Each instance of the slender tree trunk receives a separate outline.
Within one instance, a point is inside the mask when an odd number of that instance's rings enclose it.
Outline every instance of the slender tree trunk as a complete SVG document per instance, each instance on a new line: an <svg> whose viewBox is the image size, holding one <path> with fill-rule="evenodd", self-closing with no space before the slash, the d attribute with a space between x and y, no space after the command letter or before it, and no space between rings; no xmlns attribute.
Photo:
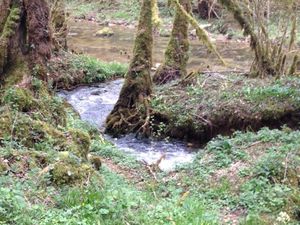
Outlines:
<svg viewBox="0 0 300 225"><path fill-rule="evenodd" d="M139 20L138 30L133 53L133 58L130 64L129 69L125 77L125 81L118 100L114 108L108 117L106 123L106 132L115 135L122 134L138 130L142 127L145 128L145 126L149 120L149 112L148 101L152 92L152 83L150 75L150 72L152 64L152 47L153 43L152 28L152 0L143 0Z"/></svg>
<svg viewBox="0 0 300 225"><path fill-rule="evenodd" d="M28 77L33 70L35 71L36 75L39 75L43 80L47 80L46 74L44 68L45 62L51 57L51 32L49 26L49 9L46 0L4 0L0 2L0 62L0 79L3 81L8 75L16 77L14 82L24 83L26 79L28 83Z"/></svg>
<svg viewBox="0 0 300 225"><path fill-rule="evenodd" d="M54 50L57 51L62 50L67 50L67 39L68 31L67 20L66 22L67 16L65 10L65 5L64 0L51 0L51 26L53 34L53 40Z"/></svg>
<svg viewBox="0 0 300 225"><path fill-rule="evenodd" d="M186 67L189 57L188 53L189 49L188 30L189 26L189 22L180 10L176 6L176 13L175 18L173 24L172 34L168 44L168 46L165 52L165 61L163 65L159 67L153 78L154 83L159 84L163 84L180 77L184 77L187 73ZM190 0L180 0L180 3L189 14L191 12L192 8Z"/></svg>

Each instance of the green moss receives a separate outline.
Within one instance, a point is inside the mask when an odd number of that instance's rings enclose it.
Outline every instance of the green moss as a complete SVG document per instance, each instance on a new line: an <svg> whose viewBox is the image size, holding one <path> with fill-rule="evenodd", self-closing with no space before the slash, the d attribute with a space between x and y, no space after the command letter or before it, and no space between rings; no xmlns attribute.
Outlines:
<svg viewBox="0 0 300 225"><path fill-rule="evenodd" d="M7 163L5 163L3 159L0 158L0 176L4 171L5 173L8 169L8 167Z"/></svg>
<svg viewBox="0 0 300 225"><path fill-rule="evenodd" d="M89 162L91 163L96 170L99 170L101 168L102 164L102 158L98 156L89 154L88 157Z"/></svg>
<svg viewBox="0 0 300 225"><path fill-rule="evenodd" d="M71 136L74 144L72 145L74 146L70 146L71 151L76 155L84 159L87 159L87 157L89 150L91 142L91 140L89 134L83 131L75 129L70 129L72 130L69 130Z"/></svg>
<svg viewBox="0 0 300 225"><path fill-rule="evenodd" d="M21 62L17 60L14 65L15 66L10 67L5 73L4 77L1 77L1 82L2 80L4 81L0 83L1 86L2 84L3 90L4 90L19 83L24 79L24 75L29 74L30 74L27 63L23 62Z"/></svg>
<svg viewBox="0 0 300 225"><path fill-rule="evenodd" d="M9 38L14 34L15 28L17 25L20 18L20 11L19 7L15 6L10 9L10 12L7 18L6 19L3 30L1 31L0 38L0 73L1 75L6 66L7 62L7 50L9 42Z"/></svg>
<svg viewBox="0 0 300 225"><path fill-rule="evenodd" d="M11 113L9 112L9 108L7 107L0 107L0 140L10 136L11 133L12 117Z"/></svg>
<svg viewBox="0 0 300 225"><path fill-rule="evenodd" d="M36 98L35 103L36 101L36 106L33 113L33 118L36 119L55 125L60 126L66 126L66 119L67 115L66 110L69 106L66 105L60 97L55 96L47 90L43 90L45 91L40 91L36 92Z"/></svg>
<svg viewBox="0 0 300 225"><path fill-rule="evenodd" d="M107 119L106 128L106 132L115 135L131 132L135 129L136 130L144 124L143 120L146 116L146 112L147 110L145 106L152 92L152 81L150 76L150 72L152 64L153 31L152 28L152 2L144 0L142 3L140 14L137 34L134 45L133 56L128 71L125 76L125 82L120 93L119 98L112 111Z"/></svg>
<svg viewBox="0 0 300 225"><path fill-rule="evenodd" d="M6 90L2 99L2 103L9 105L14 109L25 112L29 111L32 108L33 104L33 96L31 92L27 89L14 87L15 88L10 88Z"/></svg>
<svg viewBox="0 0 300 225"><path fill-rule="evenodd" d="M51 143L57 150L61 150L66 148L67 142L63 132L56 129L49 124L45 122L31 119L30 117L26 115L19 114L14 117L13 123L15 124L14 129L12 132L14 139L18 141L23 145L27 147L33 148L36 143L40 143L46 141Z"/></svg>
<svg viewBox="0 0 300 225"><path fill-rule="evenodd" d="M51 178L53 183L57 185L63 185L80 184L87 180L90 175L93 171L93 170L90 165L86 164L68 163L70 162L59 161L61 162L56 163L53 168L50 174L51 174Z"/></svg>
<svg viewBox="0 0 300 225"><path fill-rule="evenodd" d="M20 18L20 16L21 10L17 7L16 6L12 8L11 7L10 12L7 18L3 29L1 33L0 39L3 40L5 40L14 34L14 28L17 24L17 23Z"/></svg>
<svg viewBox="0 0 300 225"><path fill-rule="evenodd" d="M47 122L42 121L33 119L29 116L25 114L15 112L15 113L10 112L9 108L7 107L2 109L0 120L0 140L5 140L10 139L18 143L22 146L40 151L47 151L51 148L56 151L64 151L71 152L82 160L87 160L87 156L89 151L90 145L91 140L89 134L83 131L76 129L71 129L69 130L61 128L61 130L54 127Z"/></svg>

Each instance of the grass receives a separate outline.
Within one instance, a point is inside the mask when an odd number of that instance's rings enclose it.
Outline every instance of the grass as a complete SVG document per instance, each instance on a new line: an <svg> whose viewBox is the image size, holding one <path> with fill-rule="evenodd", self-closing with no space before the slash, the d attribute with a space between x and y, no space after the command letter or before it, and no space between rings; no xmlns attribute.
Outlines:
<svg viewBox="0 0 300 225"><path fill-rule="evenodd" d="M69 11L73 17L82 17L93 16L97 21L116 20L123 20L127 22L132 22L137 20L139 13L140 6L138 1L134 0L126 1L120 1L110 2L104 1L100 2L95 1L85 2L81 0L72 0L74 1L69 0L67 3L67 11Z"/></svg>
<svg viewBox="0 0 300 225"><path fill-rule="evenodd" d="M242 224L296 224L299 219L299 213L300 196L299 191L300 141L300 132L285 127L281 130L272 130L265 128L257 132L235 132L232 137L224 137L220 136L209 142L206 147L198 152L193 163L179 167L176 171L171 173L157 172L155 180L144 166L102 139L96 128L83 121L69 108L66 112L66 125L57 126L59 130L66 133L70 130L77 129L91 137L90 153L101 157L104 163L108 160L114 165L106 164L83 182L59 185L53 183L51 171L47 171L47 166L51 167L64 152L59 153L52 144L58 141L49 139L38 141L44 137L39 133L34 133L36 143L30 146L24 146L19 140L13 136L0 137L0 224L96 224L180 224L205 224L210 225L231 222L238 222ZM269 91L261 91L248 92L249 101L257 101L257 92L269 99ZM188 87L188 95L203 97L205 93ZM11 101L16 102L15 98L6 98L5 105ZM293 79L289 80L290 84L297 86ZM279 98L286 98L285 90L283 95ZM138 179L131 177L138 175ZM77 157L73 157L77 160L82 161ZM61 101L55 100L56 104ZM22 114L29 112L18 112Z"/></svg>
<svg viewBox="0 0 300 225"><path fill-rule="evenodd" d="M256 224L274 224L278 219L279 215L283 213L288 215L290 224L296 224L299 219L299 201L300 197L299 186L300 144L299 140L300 135L300 131L282 130L271 130L264 128L257 133L251 132L236 132L231 138L227 137L219 137L211 141L203 151L199 152L194 162L181 170L181 179L185 180L182 185L188 185L191 193L202 193L208 200L206 201L216 203L222 208L226 208L233 214L238 211L242 211L240 222L243 224L250 224L254 217L258 221L263 221ZM194 177L190 179L184 177Z"/></svg>
<svg viewBox="0 0 300 225"><path fill-rule="evenodd" d="M93 57L85 55L76 55L71 60L71 67L72 67L76 70L83 70L85 74L84 82L86 83L90 83L103 82L107 80L111 79L114 77L122 77L126 73L128 66L125 64L120 63L116 62L103 62Z"/></svg>
<svg viewBox="0 0 300 225"><path fill-rule="evenodd" d="M0 176L1 185L0 190L0 224L99 224L173 224L173 222L180 224L217 224L217 217L214 211L206 207L204 202L188 197L182 200L182 194L183 190L172 190L170 197L162 197L158 190L163 187L155 183L150 177L144 181L144 188L142 189L136 187L123 177L103 166L98 176L93 176L86 185L56 186L51 184L50 174L43 176L39 176L41 169L37 167L30 170L21 177L16 176L15 173L8 172ZM94 141L91 147L92 152L99 155L104 158L109 158L114 160L116 164L137 169L141 172L141 164L126 156L108 143L104 142L96 138L97 134L95 128L91 127L80 120L71 112L68 113L68 127L72 128L76 128L95 136ZM11 151L4 142L1 147L0 155L0 159L5 158L7 154L11 154ZM43 153L47 155L51 155L55 152L50 148L45 148ZM35 151L35 149L27 149L20 145L18 151ZM18 164L15 164L13 170L17 171ZM19 155L20 159L24 156Z"/></svg>
<svg viewBox="0 0 300 225"><path fill-rule="evenodd" d="M97 59L97 58L85 55L80 55L67 53L63 53L57 57L53 58L49 64L49 69L51 74L54 78L52 82L52 86L56 88L68 89L76 87L78 85L97 83L106 81L121 77L123 77L127 71L129 65L116 62L105 62Z"/></svg>

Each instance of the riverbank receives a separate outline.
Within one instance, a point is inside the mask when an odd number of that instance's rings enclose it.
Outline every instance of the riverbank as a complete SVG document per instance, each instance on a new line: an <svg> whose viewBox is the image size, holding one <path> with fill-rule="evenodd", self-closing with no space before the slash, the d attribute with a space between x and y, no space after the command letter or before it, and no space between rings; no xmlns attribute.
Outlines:
<svg viewBox="0 0 300 225"><path fill-rule="evenodd" d="M218 135L229 135L238 130L257 130L265 126L272 128L279 128L286 124L299 129L300 95L300 79L297 77L283 77L279 79L270 78L260 79L251 78L245 75L231 73L227 74L213 73L195 74L191 80L183 81L180 80L164 86L157 88L152 101L152 106L155 111L159 112L154 120L161 120L161 125L156 127L162 136L166 135L176 138L203 143Z"/></svg>
<svg viewBox="0 0 300 225"><path fill-rule="evenodd" d="M123 77L127 71L128 65L124 63L114 62L105 62L93 57L87 55L81 54L77 54L64 51L57 53L55 57L52 57L48 65L48 70L50 75L52 79L51 84L53 89L58 89L71 90L77 87L90 84L103 82Z"/></svg>

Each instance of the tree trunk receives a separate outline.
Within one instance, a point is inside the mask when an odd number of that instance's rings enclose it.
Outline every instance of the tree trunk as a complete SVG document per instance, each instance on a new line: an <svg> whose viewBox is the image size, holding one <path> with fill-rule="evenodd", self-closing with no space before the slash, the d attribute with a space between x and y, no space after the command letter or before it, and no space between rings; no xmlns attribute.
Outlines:
<svg viewBox="0 0 300 225"><path fill-rule="evenodd" d="M149 121L149 110L148 103L152 90L152 83L150 75L150 72L152 64L152 47L153 43L152 28L152 19L151 0L143 0L141 10L137 34L133 54L133 58L130 64L129 69L125 77L125 82L123 86L118 100L114 108L108 117L106 123L106 132L115 135L123 134L135 131L143 127L144 129Z"/></svg>
<svg viewBox="0 0 300 225"><path fill-rule="evenodd" d="M67 42L68 28L66 18L65 5L64 0L51 0L51 26L53 34L53 40L54 50L56 51L63 50L67 50Z"/></svg>
<svg viewBox="0 0 300 225"><path fill-rule="evenodd" d="M198 10L199 17L202 19L207 19L214 18L218 17L218 13L222 10L221 9L218 5L215 0L198 0L197 6Z"/></svg>
<svg viewBox="0 0 300 225"><path fill-rule="evenodd" d="M163 84L180 77L184 77L187 73L186 67L189 58L188 53L189 49L188 30L189 26L189 22L180 10L176 7L176 13L175 18L173 24L173 28L170 40L169 41L168 46L165 52L165 61L163 65L159 67L153 78L154 83L159 84ZM189 14L191 12L192 8L190 0L180 0L180 3Z"/></svg>
<svg viewBox="0 0 300 225"><path fill-rule="evenodd" d="M46 0L4 0L0 2L0 62L0 78L3 82L8 76L13 76L14 83L22 83L23 85L30 80L30 73L34 71L35 75L39 75L42 80L47 80L46 73L44 69L45 62L51 57L51 34L49 26L49 9Z"/></svg>

